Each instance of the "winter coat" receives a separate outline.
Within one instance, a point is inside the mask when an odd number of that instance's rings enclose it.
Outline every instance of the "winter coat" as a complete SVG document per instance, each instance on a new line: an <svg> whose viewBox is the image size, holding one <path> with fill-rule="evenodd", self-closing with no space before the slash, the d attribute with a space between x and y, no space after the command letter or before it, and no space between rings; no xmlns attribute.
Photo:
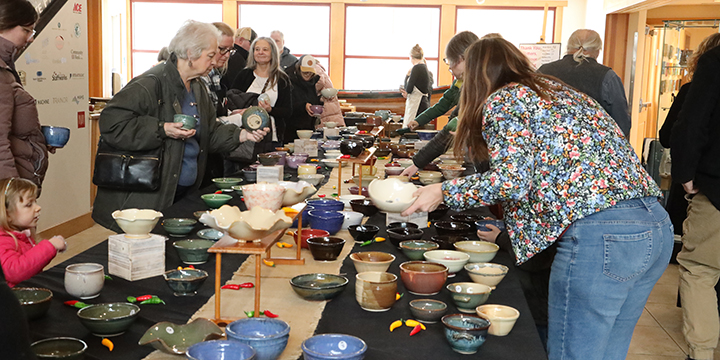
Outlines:
<svg viewBox="0 0 720 360"><path fill-rule="evenodd" d="M297 66L292 66L286 70L293 86L292 94L293 108L292 115L286 125L284 140L286 142L290 142L298 138L296 130L314 130L316 118L307 113L306 104L316 105L320 105L320 98L317 93L316 84L320 78L316 75L308 81L304 80Z"/></svg>
<svg viewBox="0 0 720 360"><path fill-rule="evenodd" d="M50 263L57 253L55 247L47 240L43 240L36 244L22 232L13 231L12 234L17 238L17 242L6 230L0 230L0 261L8 286L13 287L19 283L28 279L42 271L44 267Z"/></svg>
<svg viewBox="0 0 720 360"><path fill-rule="evenodd" d="M164 130L164 122L173 122L173 117L178 111L185 92L185 88L177 69L177 58L173 55L166 63L155 66L142 75L134 79L110 100L100 116L99 125L101 136L110 146L130 151L148 150L163 147L163 157L161 171L161 184L159 190L152 192L140 192L118 191L99 187L94 204L92 217L99 224L114 231L121 232L111 215L114 210L130 208L141 208L161 211L172 205L176 191L185 148L183 140L169 138ZM197 161L198 175L192 189L198 189L203 180L208 153L219 153L228 152L240 146L239 138L241 129L233 124L223 124L216 121L215 110L203 82L198 78L191 81L191 88L197 101L200 120L198 124L200 152ZM162 96L160 107L157 98L157 81L148 74L154 74L160 81L160 89Z"/></svg>
<svg viewBox="0 0 720 360"><path fill-rule="evenodd" d="M288 68L293 66L298 60L298 58L291 54L289 49L287 47L283 47L283 48L280 61L280 65L283 70L287 70Z"/></svg>
<svg viewBox="0 0 720 360"><path fill-rule="evenodd" d="M323 112L320 117L322 125L328 122L336 122L337 126L345 126L344 118L340 106L337 96L335 96L329 99L322 97L320 99L323 103ZM315 66L316 71L320 78L315 86L318 93L324 89L333 88L333 85L325 69L318 63Z"/></svg>
<svg viewBox="0 0 720 360"><path fill-rule="evenodd" d="M22 86L18 75L14 68L12 61L15 49L13 44L0 36L0 178L20 177L30 180L40 187L44 179L48 166L48 154L45 139L42 133L35 100Z"/></svg>

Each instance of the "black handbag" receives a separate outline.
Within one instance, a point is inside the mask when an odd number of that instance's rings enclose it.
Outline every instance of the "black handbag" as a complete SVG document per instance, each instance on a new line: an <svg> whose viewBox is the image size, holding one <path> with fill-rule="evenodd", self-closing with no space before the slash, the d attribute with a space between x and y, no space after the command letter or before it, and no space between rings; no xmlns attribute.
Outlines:
<svg viewBox="0 0 720 360"><path fill-rule="evenodd" d="M226 92L227 102L227 107L230 111L247 108L251 106L255 106L258 105L258 100L259 94L246 92L242 92L236 89L231 89Z"/></svg>
<svg viewBox="0 0 720 360"><path fill-rule="evenodd" d="M120 191L143 192L157 191L161 184L161 169L163 154L163 146L151 150L131 151L115 148L105 142L101 135L98 145L92 182L99 187ZM156 96L159 109L162 109L162 94L160 80L153 74L147 75L156 79Z"/></svg>

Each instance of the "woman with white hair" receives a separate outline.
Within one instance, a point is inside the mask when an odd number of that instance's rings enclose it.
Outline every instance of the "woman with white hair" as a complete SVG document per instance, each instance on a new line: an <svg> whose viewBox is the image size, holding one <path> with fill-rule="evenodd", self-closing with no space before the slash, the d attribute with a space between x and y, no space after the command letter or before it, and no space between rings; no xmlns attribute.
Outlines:
<svg viewBox="0 0 720 360"><path fill-rule="evenodd" d="M129 208L140 208L162 210L170 206L189 191L198 189L203 179L208 153L232 151L245 141L260 142L268 129L250 133L232 124L225 125L216 121L215 108L200 77L207 74L216 64L220 34L214 25L195 21L188 21L178 31L168 46L171 56L165 63L159 64L134 79L110 100L100 116L99 125L102 142L118 150L132 152L162 148L160 185L156 191L136 191L99 186L93 209L93 219L100 225L121 232L111 215L114 210ZM174 123L175 114L191 115L198 120L194 128L186 129L183 123Z"/></svg>
<svg viewBox="0 0 720 360"><path fill-rule="evenodd" d="M566 55L560 60L543 65L537 71L543 74L555 76L567 84L594 98L615 121L627 139L630 133L631 121L627 100L622 82L618 75L609 67L599 64L596 60L602 48L602 41L599 34L593 30L585 29L575 30L568 40L567 51Z"/></svg>

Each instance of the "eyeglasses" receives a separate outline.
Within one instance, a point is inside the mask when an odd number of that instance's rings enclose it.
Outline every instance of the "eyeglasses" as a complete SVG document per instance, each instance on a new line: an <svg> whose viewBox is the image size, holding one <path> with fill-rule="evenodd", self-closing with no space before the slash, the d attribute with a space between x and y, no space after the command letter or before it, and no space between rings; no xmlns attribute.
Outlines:
<svg viewBox="0 0 720 360"><path fill-rule="evenodd" d="M29 34L28 37L29 38L34 37L36 33L36 32L33 28L22 26L21 27L25 32Z"/></svg>
<svg viewBox="0 0 720 360"><path fill-rule="evenodd" d="M228 54L228 52L231 56L235 54L236 52L237 51L233 48L229 48L219 47L219 53L222 55Z"/></svg>

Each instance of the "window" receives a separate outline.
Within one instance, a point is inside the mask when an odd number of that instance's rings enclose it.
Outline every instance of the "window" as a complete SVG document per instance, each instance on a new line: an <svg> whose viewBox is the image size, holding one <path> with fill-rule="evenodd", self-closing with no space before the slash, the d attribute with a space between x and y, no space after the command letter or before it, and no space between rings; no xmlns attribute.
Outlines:
<svg viewBox="0 0 720 360"><path fill-rule="evenodd" d="M517 46L522 43L537 43L540 39L542 32L544 9L540 8L535 9L527 8L512 9L508 8L458 8L456 26L457 32L468 30L481 37L489 33L499 33L504 38ZM549 43L553 43L555 8L549 8L548 13L548 19L545 32L546 36L545 41Z"/></svg>
<svg viewBox="0 0 720 360"><path fill-rule="evenodd" d="M317 58L324 68L329 72L330 30L330 5L274 5L240 4L238 9L239 27L249 26L261 37L270 37L270 33L274 30L279 30L284 34L285 46L294 55L298 58L303 55L310 54Z"/></svg>
<svg viewBox="0 0 720 360"><path fill-rule="evenodd" d="M437 87L440 11L438 7L347 6L346 13L344 88L355 90L397 90L404 81L405 76L412 66L409 59L410 50L417 44L423 48L429 71L433 73L434 82Z"/></svg>
<svg viewBox="0 0 720 360"><path fill-rule="evenodd" d="M132 76L134 77L141 74L153 66L157 61L157 54L161 48L167 46L183 23L190 19L205 22L215 22L222 21L222 2L198 3L173 3L132 1ZM188 14L192 14L191 19Z"/></svg>

